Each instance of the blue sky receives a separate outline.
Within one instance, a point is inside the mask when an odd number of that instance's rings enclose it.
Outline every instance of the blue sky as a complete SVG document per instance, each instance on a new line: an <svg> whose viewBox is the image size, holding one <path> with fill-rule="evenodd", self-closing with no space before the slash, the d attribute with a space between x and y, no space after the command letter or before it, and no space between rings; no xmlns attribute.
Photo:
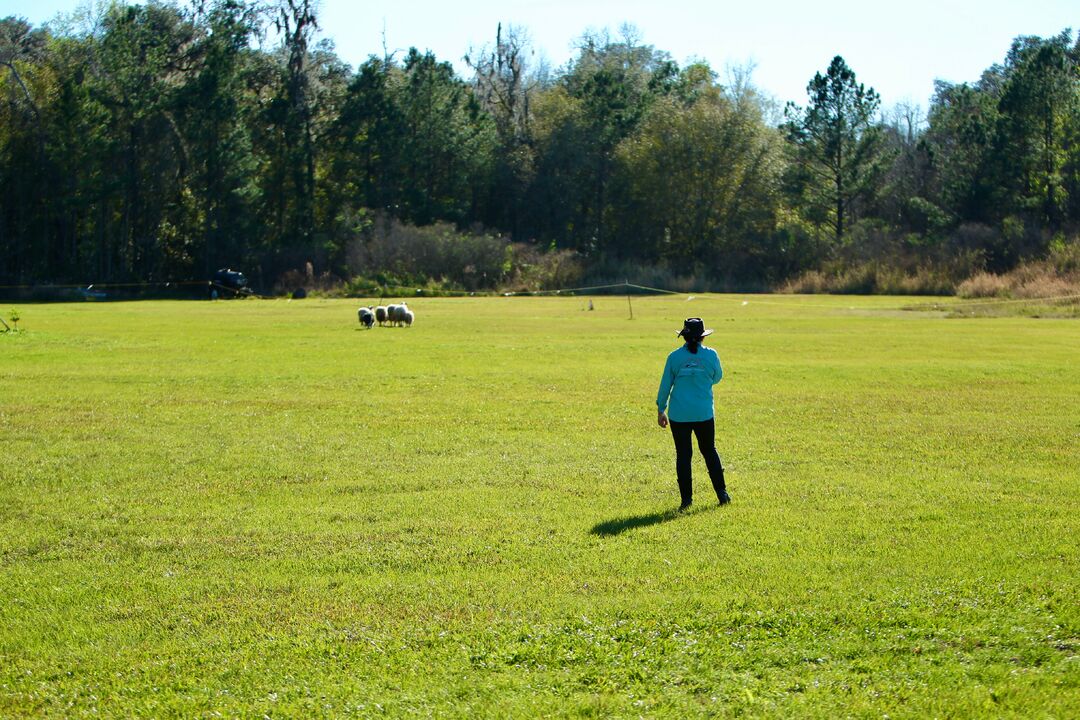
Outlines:
<svg viewBox="0 0 1080 720"><path fill-rule="evenodd" d="M1002 60L1013 37L1024 34L1046 36L1080 25L1080 4L1073 0L1030 0L1023 2L1000 0L909 0L903 3L874 3L849 0L827 3L787 0L761 2L685 0L679 3L635 0L497 0L372 2L363 0L321 0L319 15L323 37L332 38L341 57L355 66L371 54L382 54L384 28L388 49L427 48L465 72L461 57L469 50L493 41L498 22L526 28L535 51L557 68L574 56L574 42L588 29L617 31L625 22L635 25L643 41L671 54L681 64L692 58L704 59L722 73L726 65L754 63L753 81L781 101L805 102L805 86L815 72L824 70L834 55L842 54L860 79L880 92L885 108L904 100L927 107L935 78L956 82L976 80L983 69ZM37 24L73 10L82 0L0 0L0 16L20 15Z"/></svg>

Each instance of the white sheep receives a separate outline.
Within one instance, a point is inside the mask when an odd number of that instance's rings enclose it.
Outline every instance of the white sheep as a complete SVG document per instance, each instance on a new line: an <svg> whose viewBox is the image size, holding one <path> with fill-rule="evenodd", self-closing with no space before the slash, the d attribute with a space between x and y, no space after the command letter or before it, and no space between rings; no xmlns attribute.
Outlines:
<svg viewBox="0 0 1080 720"><path fill-rule="evenodd" d="M375 319L375 315L371 307L361 307L358 311L359 323L369 330L374 325Z"/></svg>
<svg viewBox="0 0 1080 720"><path fill-rule="evenodd" d="M379 305L375 309L375 316L376 320L380 325L384 325L388 318L388 311L386 306Z"/></svg>
<svg viewBox="0 0 1080 720"><path fill-rule="evenodd" d="M410 328L414 321L414 312L410 310L406 310L404 318L404 325Z"/></svg>
<svg viewBox="0 0 1080 720"><path fill-rule="evenodd" d="M405 314L408 310L406 304L402 303L388 306L388 318L392 325L399 326L404 325Z"/></svg>

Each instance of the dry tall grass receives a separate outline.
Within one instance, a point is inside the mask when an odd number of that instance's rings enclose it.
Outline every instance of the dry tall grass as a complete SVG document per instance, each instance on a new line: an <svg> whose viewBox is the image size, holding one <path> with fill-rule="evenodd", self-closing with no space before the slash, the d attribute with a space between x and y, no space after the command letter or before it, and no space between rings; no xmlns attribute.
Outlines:
<svg viewBox="0 0 1080 720"><path fill-rule="evenodd" d="M953 268L947 264L904 268L891 263L866 263L808 271L778 288L781 293L891 294L896 295L955 295L964 298L1056 299L1080 294L1080 239L1056 247L1045 259L1029 261L1004 274L977 272L970 274L970 265L958 264Z"/></svg>
<svg viewBox="0 0 1080 720"><path fill-rule="evenodd" d="M1054 250L1047 259L1027 262L1004 274L978 273L958 285L955 293L962 298L991 298L995 297L1023 299L1058 298L1080 295L1080 243L1075 242Z"/></svg>
<svg viewBox="0 0 1080 720"><path fill-rule="evenodd" d="M812 294L834 293L841 294L940 295L953 294L954 284L946 272L930 268L919 268L912 272L907 272L902 269L880 264L864 264L853 267L829 272L817 270L811 270L789 281L778 289L783 293Z"/></svg>

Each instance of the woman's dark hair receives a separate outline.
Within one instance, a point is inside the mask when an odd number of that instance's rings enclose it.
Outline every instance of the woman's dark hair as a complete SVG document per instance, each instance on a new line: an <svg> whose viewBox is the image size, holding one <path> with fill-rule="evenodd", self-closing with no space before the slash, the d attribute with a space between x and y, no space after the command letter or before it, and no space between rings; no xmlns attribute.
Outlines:
<svg viewBox="0 0 1080 720"><path fill-rule="evenodd" d="M696 354L699 346L704 336L709 334L713 331L705 329L704 324L701 318L687 318L684 322L683 330L679 331L678 335L684 338L687 348L692 354Z"/></svg>

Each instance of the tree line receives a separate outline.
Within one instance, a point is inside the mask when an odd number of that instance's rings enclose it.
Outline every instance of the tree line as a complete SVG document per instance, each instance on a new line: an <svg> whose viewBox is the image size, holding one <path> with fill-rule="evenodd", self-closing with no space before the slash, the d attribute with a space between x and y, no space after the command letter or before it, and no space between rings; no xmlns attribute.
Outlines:
<svg viewBox="0 0 1080 720"><path fill-rule="evenodd" d="M187 4L103 5L38 28L14 16L0 21L0 283L152 282L206 278L222 265L244 269L263 287L307 264L343 279L389 273L415 280L490 288L526 276L533 285L557 281L524 266L578 267L578 276L634 278L647 271L721 287L773 287L808 270L872 262L907 269L934 267L960 278L978 270L1004 271L1074 240L1080 227L1080 42L1067 30L1054 37L1017 37L1003 59L973 83L938 83L926 113L912 105L882 110L879 96L838 56L809 81L805 102L781 107L755 87L748 68L718 72L700 60L682 66L630 30L584 34L574 59L557 69L535 61L523 29L499 26L490 45L468 55L465 78L430 52L378 53L353 70L320 33L312 0L195 0ZM434 245L440 258L462 258L438 270Z"/></svg>

